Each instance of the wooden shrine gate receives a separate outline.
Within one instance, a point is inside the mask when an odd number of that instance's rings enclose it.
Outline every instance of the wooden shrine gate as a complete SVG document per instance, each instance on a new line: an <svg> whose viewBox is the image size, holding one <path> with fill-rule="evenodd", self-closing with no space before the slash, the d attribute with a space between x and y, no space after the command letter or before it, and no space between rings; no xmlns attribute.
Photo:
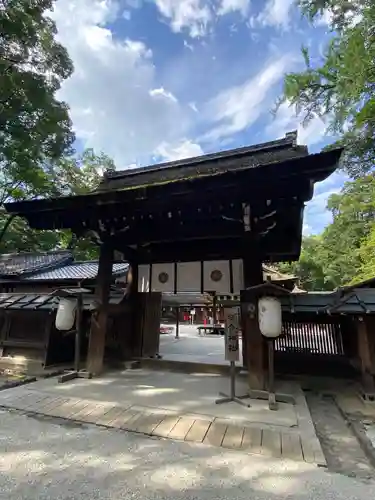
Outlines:
<svg viewBox="0 0 375 500"><path fill-rule="evenodd" d="M312 198L314 184L324 180L336 170L343 149L337 149L310 155L307 147L298 144L296 132L290 132L283 138L269 142L167 163L122 171L108 170L95 192L82 195L9 203L4 205L9 214L25 218L31 228L40 230L55 229L69 229L79 237L89 237L100 246L100 253L95 295L98 309L91 326L86 370L99 375L103 367L109 313L108 305L115 252L122 254L122 259L129 263L132 279L128 281L129 327L126 332L131 336L132 356L143 346L142 353L152 353L155 348L155 337L142 339L139 326L139 294L171 291L186 292L194 290L219 293L236 293L264 282L262 263L298 260L300 252L304 204ZM247 318L243 329L248 348L245 352L250 369L248 382L251 387L261 389L265 386L264 348L256 318ZM155 323L151 309L142 324Z"/></svg>

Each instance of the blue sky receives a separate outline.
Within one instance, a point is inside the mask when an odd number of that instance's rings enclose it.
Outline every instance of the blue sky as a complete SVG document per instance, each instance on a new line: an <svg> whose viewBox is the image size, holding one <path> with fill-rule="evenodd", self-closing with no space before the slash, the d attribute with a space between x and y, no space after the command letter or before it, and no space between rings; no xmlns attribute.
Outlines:
<svg viewBox="0 0 375 500"><path fill-rule="evenodd" d="M318 62L325 44L329 38L328 15L312 26L302 18L293 0L57 0L52 16L56 21L59 39L68 50L75 67L74 75L63 85L59 96L69 104L79 147L92 147L98 152L103 151L113 158L119 169L161 161L177 159L257 143L282 137L289 131L299 129L299 144L307 144L311 152L316 152L334 139L326 134L325 124L317 118L304 129L289 106L283 106L275 117L270 113L281 91L283 74L304 68L300 48L302 44L310 47L313 63ZM325 208L327 197L342 187L344 175L337 173L316 187L315 196L305 209L304 234L319 232L331 219Z"/></svg>

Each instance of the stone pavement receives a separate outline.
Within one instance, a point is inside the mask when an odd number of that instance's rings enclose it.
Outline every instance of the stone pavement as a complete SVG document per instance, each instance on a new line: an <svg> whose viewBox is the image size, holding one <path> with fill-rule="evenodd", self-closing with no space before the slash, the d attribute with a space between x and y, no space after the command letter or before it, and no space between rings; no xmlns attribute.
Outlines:
<svg viewBox="0 0 375 500"><path fill-rule="evenodd" d="M147 404L140 404L141 400L129 396L126 401L119 397L126 389L126 375L134 385L136 378L148 376L157 377L157 373L145 374L142 369L138 375L134 370L118 375L106 376L93 380L78 380L58 385L56 379L43 380L29 385L0 392L0 407L31 413L81 422L158 437L204 444L268 456L289 459L326 466L325 460L313 427L308 410L300 400L296 406L296 423L290 416L291 410L282 406L279 412L262 411L269 423L260 421L259 408L267 403L251 400L255 411L231 403L227 405L213 405L212 410L202 407L202 412L185 410L181 405L168 405L167 400L159 396L159 406L152 406L149 401L151 397L146 397ZM172 378L177 385L179 374L164 373L163 380ZM142 386L147 391L147 379L141 378ZM223 408L231 417L222 416ZM123 381L123 385L114 385L115 389L111 385ZM239 412L238 417L233 419L235 411ZM251 421L251 415L255 415L256 421ZM276 425L279 417L281 425ZM174 393L174 399L179 400Z"/></svg>
<svg viewBox="0 0 375 500"><path fill-rule="evenodd" d="M308 463L245 453L241 451L197 444L178 440L150 438L141 434L117 431L94 425L78 425L68 420L47 418L0 409L0 497L9 500L124 500L197 500L278 500L286 498L290 500L369 500L374 497L375 482L354 479L333 473Z"/></svg>
<svg viewBox="0 0 375 500"><path fill-rule="evenodd" d="M304 460L309 463L316 463L316 457L312 450L305 446L298 433L280 432L264 428L235 424L228 420L208 417L202 415L188 416L165 413L160 410L137 406L124 406L99 403L93 400L54 396L45 393L32 390L7 390L2 393L12 392L12 394L0 394L0 407L13 409L28 413L32 413L82 422L159 437L200 443L227 448L241 450L251 453L257 453L268 456L298 460Z"/></svg>

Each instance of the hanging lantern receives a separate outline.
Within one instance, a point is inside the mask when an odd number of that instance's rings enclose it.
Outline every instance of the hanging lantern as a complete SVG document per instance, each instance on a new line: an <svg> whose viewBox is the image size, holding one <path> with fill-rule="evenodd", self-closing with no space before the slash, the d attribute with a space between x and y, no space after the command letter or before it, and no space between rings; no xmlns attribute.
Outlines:
<svg viewBox="0 0 375 500"><path fill-rule="evenodd" d="M264 297L259 299L258 306L258 315L259 327L261 332L264 337L269 338L277 338L282 332L282 314L281 305L280 301L273 297Z"/></svg>
<svg viewBox="0 0 375 500"><path fill-rule="evenodd" d="M55 322L56 329L63 331L68 331L72 329L74 325L76 312L77 303L76 299L60 298L59 306L58 307Z"/></svg>

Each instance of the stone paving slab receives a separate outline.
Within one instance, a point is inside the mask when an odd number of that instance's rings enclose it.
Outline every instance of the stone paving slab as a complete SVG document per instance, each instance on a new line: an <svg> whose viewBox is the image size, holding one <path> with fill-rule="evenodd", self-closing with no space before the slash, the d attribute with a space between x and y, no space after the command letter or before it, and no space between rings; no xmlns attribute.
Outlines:
<svg viewBox="0 0 375 500"><path fill-rule="evenodd" d="M128 431L132 431L163 438L174 439L243 451L249 453L309 462L322 465L321 451L310 435L302 436L294 429L290 432L283 430L276 430L260 426L248 426L238 422L219 418L195 415L179 415L164 413L159 407L155 409L137 406L122 406L74 397L57 396L37 391L26 391L7 393L4 398L0 396L0 407L73 420Z"/></svg>

